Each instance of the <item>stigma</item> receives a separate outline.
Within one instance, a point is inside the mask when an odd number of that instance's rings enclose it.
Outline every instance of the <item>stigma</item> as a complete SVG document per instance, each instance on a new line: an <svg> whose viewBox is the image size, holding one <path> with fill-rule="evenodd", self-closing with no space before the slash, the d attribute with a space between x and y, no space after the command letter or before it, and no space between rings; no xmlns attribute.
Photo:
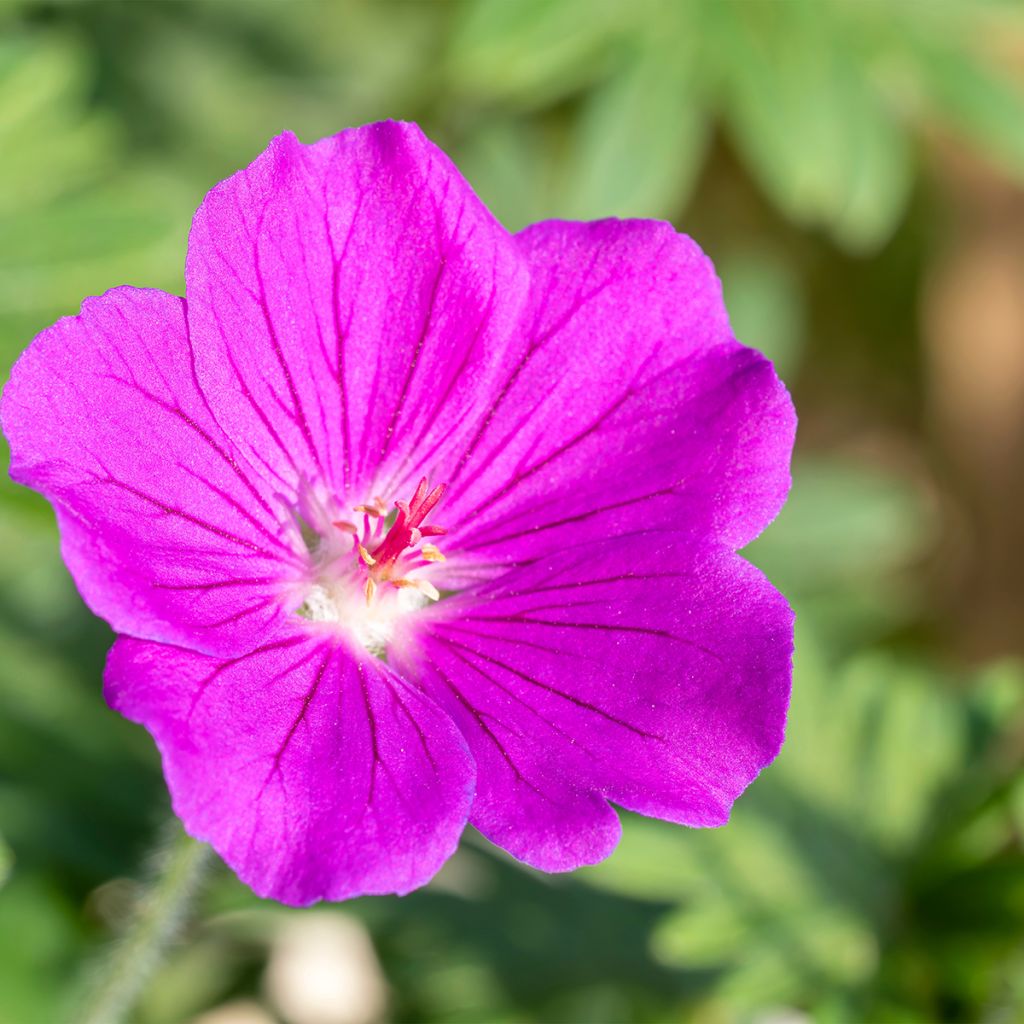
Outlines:
<svg viewBox="0 0 1024 1024"><path fill-rule="evenodd" d="M392 512L380 496L353 506L354 518L317 517L317 543L311 550L311 584L297 613L311 622L331 625L349 633L362 646L375 655L385 657L388 647L396 641L402 619L442 596L429 577L446 558L433 539L447 534L445 527L426 521L445 494L446 484L431 487L424 476L409 500L395 500Z"/></svg>
<svg viewBox="0 0 1024 1024"><path fill-rule="evenodd" d="M445 559L435 544L422 544L424 538L445 535L446 528L424 522L444 495L446 484L441 484L431 489L425 476L420 481L411 500L394 502L397 513L392 524L384 531L386 523L384 503L378 496L371 504L356 505L354 510L363 513L363 528L361 533L355 525L346 520L333 521L333 526L352 535L355 556L365 572L364 591L368 605L374 600L379 586L388 585L396 589L416 589L431 600L439 599L439 591L427 580L414 574L414 570Z"/></svg>

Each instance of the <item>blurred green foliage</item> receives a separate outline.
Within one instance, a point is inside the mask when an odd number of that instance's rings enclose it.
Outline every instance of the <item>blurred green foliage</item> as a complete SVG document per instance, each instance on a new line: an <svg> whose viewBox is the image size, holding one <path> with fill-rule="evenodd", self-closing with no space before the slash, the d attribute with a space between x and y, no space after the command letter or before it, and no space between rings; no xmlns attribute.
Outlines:
<svg viewBox="0 0 1024 1024"><path fill-rule="evenodd" d="M365 899L344 908L368 926L389 982L394 1019L433 1021L766 1021L777 1011L828 1021L1006 1021L1024 1019L1024 776L1021 769L1024 673L1013 661L960 667L930 592L929 563L944 532L947 499L920 466L932 456L916 410L922 388L915 352L919 278L933 256L945 210L930 177L936 139L949 140L1024 183L1024 88L992 53L1024 49L1023 8L1014 2L877 3L872 0L470 0L462 3L10 2L0 7L0 353L6 368L37 331L91 294L124 282L180 290L188 218L207 188L254 156L274 133L289 127L307 140L381 116L418 119L450 152L493 210L513 229L540 217L659 216L695 234L717 262L738 336L774 357L805 412L790 505L749 554L796 603L800 622L792 718L785 752L742 799L728 828L699 833L627 816L622 846L609 862L564 878L526 872L472 836L435 885L406 899ZM0 504L0 1023L33 1024L61 1019L77 993L82 968L129 906L141 859L169 808L148 737L104 708L99 683L109 631L85 612L61 564L51 515L42 501L4 481ZM141 1024L170 1024L242 995L259 998L266 953L289 911L259 902L224 871L213 884L193 928L150 987L137 1013ZM866 452L845 443L848 422L871 425L876 442Z"/></svg>

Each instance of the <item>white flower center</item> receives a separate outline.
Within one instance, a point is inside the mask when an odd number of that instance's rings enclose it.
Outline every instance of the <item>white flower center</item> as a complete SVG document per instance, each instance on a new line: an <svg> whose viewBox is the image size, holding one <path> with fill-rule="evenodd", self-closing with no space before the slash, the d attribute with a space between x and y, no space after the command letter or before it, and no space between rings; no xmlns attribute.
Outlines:
<svg viewBox="0 0 1024 1024"><path fill-rule="evenodd" d="M307 621L339 629L368 651L382 658L397 639L400 620L442 596L429 578L446 558L430 539L445 534L443 527L425 521L444 493L444 484L430 489L426 478L421 479L410 501L395 500L395 513L388 515L386 503L378 496L368 503L351 506L361 519L361 525L345 517L333 500L306 490L295 513L296 547L301 544L309 559L309 583L296 614Z"/></svg>
<svg viewBox="0 0 1024 1024"><path fill-rule="evenodd" d="M358 644L377 657L384 657L389 646L395 641L401 619L430 603L430 599L416 589L410 588L397 589L378 594L374 600L367 602L364 591L347 579L329 587L317 582L310 590L298 614L312 622L338 626L352 637Z"/></svg>

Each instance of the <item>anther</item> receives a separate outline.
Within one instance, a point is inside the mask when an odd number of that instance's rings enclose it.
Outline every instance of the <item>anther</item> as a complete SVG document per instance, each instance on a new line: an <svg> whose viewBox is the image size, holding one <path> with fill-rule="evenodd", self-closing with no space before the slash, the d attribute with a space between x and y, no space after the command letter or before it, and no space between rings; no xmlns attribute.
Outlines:
<svg viewBox="0 0 1024 1024"><path fill-rule="evenodd" d="M440 599L440 593L434 585L428 581L423 579L398 578L390 581L392 586L399 589L415 589L431 600L436 601Z"/></svg>
<svg viewBox="0 0 1024 1024"><path fill-rule="evenodd" d="M386 516L387 512L387 506L383 499L379 496L375 496L370 504L360 504L353 507L355 511L364 513L375 518L382 518Z"/></svg>

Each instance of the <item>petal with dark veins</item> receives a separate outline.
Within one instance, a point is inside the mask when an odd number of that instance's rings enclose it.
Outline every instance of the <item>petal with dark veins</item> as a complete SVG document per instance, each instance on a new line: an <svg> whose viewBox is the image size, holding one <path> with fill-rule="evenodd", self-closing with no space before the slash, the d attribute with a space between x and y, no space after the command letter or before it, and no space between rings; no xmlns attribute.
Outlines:
<svg viewBox="0 0 1024 1024"><path fill-rule="evenodd" d="M192 835L211 844L239 876L260 895L296 905L368 894L405 893L427 882L453 852L465 824L473 792L475 766L451 718L377 659L356 657L332 637L289 628L269 636L248 654L222 661L178 648L121 638L114 646L106 671L106 697L113 708L149 729L160 750L175 812Z"/></svg>
<svg viewBox="0 0 1024 1024"><path fill-rule="evenodd" d="M433 609L419 636L422 685L446 708L466 735L478 766L478 787L470 822L512 854L543 870L568 870L608 855L618 837L618 826L608 801L637 812L692 826L723 825L734 800L781 748L790 690L793 616L785 600L754 567L723 547L694 546L689 537L652 531L573 547L538 559Z"/></svg>
<svg viewBox="0 0 1024 1024"><path fill-rule="evenodd" d="M666 224L650 221L606 221L587 224L547 221L527 229L516 238L531 268L531 302L517 345L508 349L494 398L472 434L451 483L445 506L450 551L460 548L476 559L506 562L556 549L585 535L597 539L642 525L669 527L738 548L755 537L777 513L787 493L795 417L789 397L767 360L733 340L713 267L696 245Z"/></svg>
<svg viewBox="0 0 1024 1024"><path fill-rule="evenodd" d="M54 504L61 529L63 556L86 602L118 632L225 654L243 649L285 613L290 585L302 578L303 566L283 526L289 516L269 481L248 463L211 416L193 375L183 300L158 291L120 288L84 302L80 315L65 318L38 336L16 364L2 398L3 429L12 446L12 478L43 493Z"/></svg>
<svg viewBox="0 0 1024 1024"><path fill-rule="evenodd" d="M526 299L527 271L515 241L492 217L445 155L413 125L386 122L349 130L306 147L289 134L280 135L254 163L212 189L197 212L189 241L186 282L198 375L219 419L253 460L273 467L285 480L314 479L356 502L370 499L372 487L392 497L421 475L441 476L490 391L489 383Z"/></svg>

